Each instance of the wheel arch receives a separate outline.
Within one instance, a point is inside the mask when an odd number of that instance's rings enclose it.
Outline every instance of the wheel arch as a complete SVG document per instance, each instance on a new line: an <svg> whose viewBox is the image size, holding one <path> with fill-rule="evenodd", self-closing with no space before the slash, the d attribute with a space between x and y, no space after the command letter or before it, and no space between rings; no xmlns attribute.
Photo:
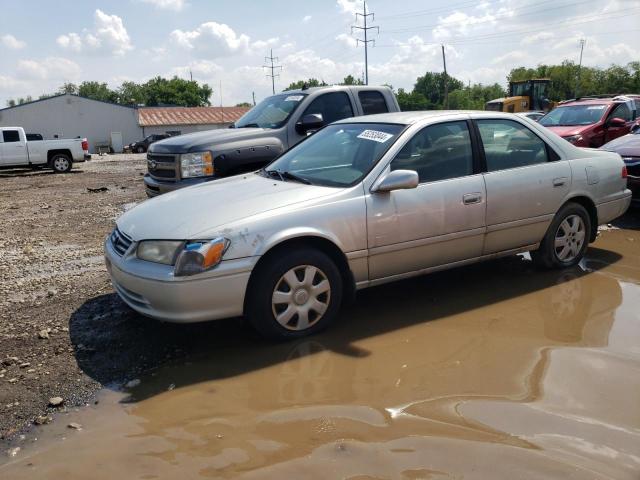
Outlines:
<svg viewBox="0 0 640 480"><path fill-rule="evenodd" d="M576 203L584 207L587 211L589 215L591 224L590 243L595 241L597 235L598 223L598 218L597 209L594 201L589 197L585 195L578 195L567 199L561 208L565 205L569 203Z"/></svg>
<svg viewBox="0 0 640 480"><path fill-rule="evenodd" d="M53 150L49 150L47 153L47 159L48 163L51 163L52 159L57 155L61 154L67 156L69 160L69 161L73 161L72 155L70 150L68 149L57 149Z"/></svg>
<svg viewBox="0 0 640 480"><path fill-rule="evenodd" d="M285 236L272 244L262 253L260 258L252 270L247 287L247 292L253 288L256 274L264 263L274 256L281 254L296 248L311 248L316 249L324 253L332 259L340 272L343 282L343 299L347 301L352 300L356 293L355 281L346 256L335 241L322 235L315 233L307 233L302 235L292 236ZM244 312L247 308L247 302L250 297L250 294L245 294L245 299Z"/></svg>

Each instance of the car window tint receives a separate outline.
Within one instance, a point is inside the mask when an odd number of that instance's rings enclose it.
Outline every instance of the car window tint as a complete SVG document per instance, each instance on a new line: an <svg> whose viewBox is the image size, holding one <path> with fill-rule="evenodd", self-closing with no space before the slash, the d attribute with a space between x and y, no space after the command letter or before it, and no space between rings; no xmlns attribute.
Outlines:
<svg viewBox="0 0 640 480"><path fill-rule="evenodd" d="M526 127L514 121L499 119L493 120L478 120L477 122L484 149L487 167L489 172L543 163L548 161L546 145L539 137Z"/></svg>
<svg viewBox="0 0 640 480"><path fill-rule="evenodd" d="M360 91L358 94L359 99L362 106L363 112L365 115L382 113L387 113L388 109L383 95L377 91Z"/></svg>
<svg viewBox="0 0 640 480"><path fill-rule="evenodd" d="M18 130L4 130L3 133L3 139L5 143L14 142L19 142L20 138Z"/></svg>
<svg viewBox="0 0 640 480"><path fill-rule="evenodd" d="M447 179L465 176L473 173L473 155L468 127L466 121L456 121L437 124L426 127L419 132L404 146L391 163L391 170L412 170L417 172L421 183Z"/></svg>
<svg viewBox="0 0 640 480"><path fill-rule="evenodd" d="M632 121L632 113L626 103L622 103L617 106L608 117L608 119L616 118L620 118L626 121Z"/></svg>
<svg viewBox="0 0 640 480"><path fill-rule="evenodd" d="M302 116L310 114L322 114L324 123L328 124L341 119L348 118L353 116L353 110L348 95L343 92L334 92L321 95L312 101L305 111Z"/></svg>

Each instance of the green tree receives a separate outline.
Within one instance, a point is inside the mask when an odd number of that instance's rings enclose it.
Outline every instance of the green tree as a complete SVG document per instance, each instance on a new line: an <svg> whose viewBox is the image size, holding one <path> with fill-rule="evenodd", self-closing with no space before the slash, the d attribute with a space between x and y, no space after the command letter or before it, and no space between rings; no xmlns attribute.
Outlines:
<svg viewBox="0 0 640 480"><path fill-rule="evenodd" d="M442 109L444 102L445 80L445 74L440 72L426 72L424 76L418 77L414 86L414 92L421 93L427 101L427 109ZM465 86L461 81L447 74L446 78L448 85L448 91L451 92L455 90L461 89Z"/></svg>
<svg viewBox="0 0 640 480"><path fill-rule="evenodd" d="M237 104L236 103L235 107L252 107L253 105L251 103L247 102L242 102Z"/></svg>
<svg viewBox="0 0 640 480"><path fill-rule="evenodd" d="M117 92L110 89L107 84L94 81L83 81L78 88L78 94L83 97L108 102L117 102L118 98Z"/></svg>
<svg viewBox="0 0 640 480"><path fill-rule="evenodd" d="M399 88L397 94L397 98L399 106L402 111L411 111L424 110L428 109L428 102L425 96L420 92L413 91L409 93L404 90L405 89Z"/></svg>
<svg viewBox="0 0 640 480"><path fill-rule="evenodd" d="M292 82L289 86L284 89L284 91L302 89L306 85L307 88L322 86L327 86L327 83L324 82L324 80L319 80L314 78L310 78L307 80L299 80L295 82Z"/></svg>
<svg viewBox="0 0 640 480"><path fill-rule="evenodd" d="M150 80L142 85L146 101L147 106L169 105L184 106L205 106L210 105L209 99L214 91L206 84L200 85L195 81L184 80L175 76L171 79L167 79L159 77Z"/></svg>
<svg viewBox="0 0 640 480"><path fill-rule="evenodd" d="M356 78L349 74L348 76L344 77L343 82L342 80L341 85L364 85L364 83L360 78Z"/></svg>
<svg viewBox="0 0 640 480"><path fill-rule="evenodd" d="M147 103L147 99L144 88L143 86L132 81L124 81L117 90L117 103L124 105L144 105Z"/></svg>
<svg viewBox="0 0 640 480"><path fill-rule="evenodd" d="M78 87L77 85L73 83L67 82L62 85L58 90L57 94L78 94Z"/></svg>

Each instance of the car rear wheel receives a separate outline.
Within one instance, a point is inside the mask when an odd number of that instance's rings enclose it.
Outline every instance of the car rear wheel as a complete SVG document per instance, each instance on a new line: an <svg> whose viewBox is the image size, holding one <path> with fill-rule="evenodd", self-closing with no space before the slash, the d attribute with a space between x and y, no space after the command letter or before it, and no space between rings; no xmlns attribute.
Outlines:
<svg viewBox="0 0 640 480"><path fill-rule="evenodd" d="M250 322L259 333L268 338L280 340L299 338L319 332L328 326L336 317L340 307L342 296L342 279L338 269L330 257L320 251L304 248L279 256L272 256L259 266L251 282L247 298L245 313Z"/></svg>
<svg viewBox="0 0 640 480"><path fill-rule="evenodd" d="M566 268L578 264L585 254L589 241L591 226L589 214L583 206L575 203L568 203L557 213L537 251L531 253L533 261L539 266L546 268Z"/></svg>
<svg viewBox="0 0 640 480"><path fill-rule="evenodd" d="M65 173L69 172L72 168L72 161L67 155L63 154L57 154L52 157L51 161L51 165L55 173Z"/></svg>
<svg viewBox="0 0 640 480"><path fill-rule="evenodd" d="M139 146L137 147L136 148L136 153L144 153L145 151L144 147L143 146Z"/></svg>

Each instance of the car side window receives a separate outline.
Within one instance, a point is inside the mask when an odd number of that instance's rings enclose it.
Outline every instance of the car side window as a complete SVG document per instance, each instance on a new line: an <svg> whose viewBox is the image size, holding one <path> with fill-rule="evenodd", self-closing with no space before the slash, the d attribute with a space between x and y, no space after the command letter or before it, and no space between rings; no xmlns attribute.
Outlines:
<svg viewBox="0 0 640 480"><path fill-rule="evenodd" d="M324 123L328 124L338 120L351 117L354 115L351 103L348 95L343 92L334 92L321 95L312 101L310 105L306 109L302 115L302 117L309 114L322 114Z"/></svg>
<svg viewBox="0 0 640 480"><path fill-rule="evenodd" d="M20 140L19 131L17 130L4 130L3 133L3 140L5 143L14 142L19 142Z"/></svg>
<svg viewBox="0 0 640 480"><path fill-rule="evenodd" d="M466 176L473 174L473 154L468 126L466 120L440 123L426 127L414 135L396 156L390 165L391 170L412 170L418 173L420 183L442 180Z"/></svg>
<svg viewBox="0 0 640 480"><path fill-rule="evenodd" d="M383 113L387 113L389 111L384 97L381 92L375 91L368 91L359 91L358 95L363 111L364 115Z"/></svg>
<svg viewBox="0 0 640 480"><path fill-rule="evenodd" d="M620 118L626 121L630 121L633 120L631 111L626 103L620 103L609 115L607 120L614 118Z"/></svg>
<svg viewBox="0 0 640 480"><path fill-rule="evenodd" d="M525 126L515 121L502 119L494 119L490 120L476 120L484 150L487 167L489 172L515 168L544 163L549 161L546 144L541 139Z"/></svg>

